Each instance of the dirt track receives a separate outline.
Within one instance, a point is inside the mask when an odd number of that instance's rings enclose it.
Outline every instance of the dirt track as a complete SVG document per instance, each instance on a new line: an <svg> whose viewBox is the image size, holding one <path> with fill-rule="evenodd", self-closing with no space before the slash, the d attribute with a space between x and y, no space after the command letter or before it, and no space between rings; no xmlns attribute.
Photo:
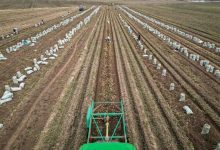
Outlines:
<svg viewBox="0 0 220 150"><path fill-rule="evenodd" d="M80 145L86 142L87 136L87 132L85 120L87 109L93 98L96 101L119 101L121 98L124 102L128 134L128 141L136 146L137 149L193 149L213 149L220 140L220 105L219 101L220 85L219 80L207 73L197 64L188 60L175 52L149 32L145 30L137 23L129 18L121 11L115 7L109 6L102 6L99 12L92 19L90 23L83 27L61 52L59 51L57 60L50 64L26 80L26 87L23 91L16 93L13 101L6 103L0 107L0 115L4 128L0 130L0 147L6 149L79 149ZM91 13L90 11L63 28L52 33L41 40L35 48L37 49L36 53L30 52L30 48L20 51L10 55L8 62L1 62L0 67L2 71L0 75L2 86L11 80L10 77L18 70L37 56L54 44L53 42L64 36L66 32ZM155 58L162 64L162 68L166 68L168 72L166 77L161 76L161 70L157 70L155 65L150 61L143 57L143 53L138 47L136 42L128 33L119 17L119 13L131 27L135 33L141 33L142 41L144 45ZM198 46L158 27L164 34L168 34L181 42L191 46L193 51ZM219 67L219 56L203 49L207 53L203 55L208 59L216 61L215 65ZM212 126L209 135L201 135L202 126L207 122ZM186 115L181 107L188 105L194 113L193 115ZM186 93L186 102L181 102L178 101L180 92ZM171 82L176 83L175 91L169 91L169 86ZM22 60L12 61L13 57L22 57ZM111 37L111 43L106 42L107 36ZM2 94L3 92L3 86L0 88Z"/></svg>

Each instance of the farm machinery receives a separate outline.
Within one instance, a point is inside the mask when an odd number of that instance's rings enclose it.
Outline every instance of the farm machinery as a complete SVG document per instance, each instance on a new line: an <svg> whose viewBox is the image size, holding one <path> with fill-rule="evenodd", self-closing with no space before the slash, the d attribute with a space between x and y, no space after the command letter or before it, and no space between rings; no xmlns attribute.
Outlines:
<svg viewBox="0 0 220 150"><path fill-rule="evenodd" d="M79 11L84 11L85 10L85 6L81 5L79 7Z"/></svg>
<svg viewBox="0 0 220 150"><path fill-rule="evenodd" d="M124 111L123 101L122 100L119 102L96 102L92 101L92 102L88 108L86 119L86 125L88 132L87 143L82 145L79 150L136 150L136 149L133 145L128 143L127 137L126 124L125 120Z"/></svg>

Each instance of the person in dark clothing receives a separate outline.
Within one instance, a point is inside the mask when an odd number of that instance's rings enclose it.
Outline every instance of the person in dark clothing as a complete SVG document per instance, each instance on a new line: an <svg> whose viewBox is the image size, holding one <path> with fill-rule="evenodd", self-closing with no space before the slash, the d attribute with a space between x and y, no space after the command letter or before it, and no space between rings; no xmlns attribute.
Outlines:
<svg viewBox="0 0 220 150"><path fill-rule="evenodd" d="M142 40L141 39L141 36L139 32L138 34L138 41Z"/></svg>
<svg viewBox="0 0 220 150"><path fill-rule="evenodd" d="M13 30L14 34L18 34L18 28L13 28Z"/></svg>

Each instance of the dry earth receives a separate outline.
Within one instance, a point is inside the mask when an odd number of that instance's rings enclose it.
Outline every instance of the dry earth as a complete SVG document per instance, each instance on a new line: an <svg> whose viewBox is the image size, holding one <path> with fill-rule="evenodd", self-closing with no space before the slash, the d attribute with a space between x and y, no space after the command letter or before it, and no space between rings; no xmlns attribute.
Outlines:
<svg viewBox="0 0 220 150"><path fill-rule="evenodd" d="M100 10L87 25L77 32L73 39L59 52L56 60L43 67L37 72L27 78L25 89L14 94L13 100L0 106L0 121L4 126L0 131L0 148L6 149L78 149L87 140L87 131L85 123L85 119L88 106L91 102L91 98L97 101L124 101L129 143L134 144L138 150L151 149L214 149L220 141L220 93L220 82L218 78L207 72L198 64L180 55L155 36L143 28L115 6L109 6L103 5ZM49 34L41 39L35 47L26 47L17 52L6 55L8 60L0 62L0 93L3 93L4 85L12 82L11 77L19 70L32 63L32 59L40 56L44 51L52 46L59 38L64 37L69 30L92 12L91 10L64 27ZM192 51L210 60L218 69L220 66L220 59L218 55L154 24L131 12L134 16L154 27L185 45ZM162 70L157 70L153 63L144 57L136 42L128 33L120 18L119 14L131 27L135 33L140 33L143 45L167 70L167 77L161 75ZM57 18L52 22L48 22L48 26L58 21L61 14L75 9L71 7L67 9L63 8L43 9L44 11L27 15L24 19L17 13L18 24L31 21L33 14L37 18L45 15L51 19ZM13 39L2 40L2 51L5 55L3 46L8 46L25 35L21 35ZM206 123L211 125L210 133L206 135L201 135L202 126ZM187 115L183 109L183 105L188 105L195 114ZM186 99L183 103L178 101L181 92L186 93ZM172 81L176 86L174 91L169 91L169 86ZM106 43L105 37L111 36L111 43ZM189 33L201 35L185 28ZM30 34L36 30L28 30ZM78 14L75 10L72 14ZM3 21L8 19L0 18ZM147 13L140 8L143 13ZM38 8L33 10L38 12ZM213 41L219 45L218 41Z"/></svg>

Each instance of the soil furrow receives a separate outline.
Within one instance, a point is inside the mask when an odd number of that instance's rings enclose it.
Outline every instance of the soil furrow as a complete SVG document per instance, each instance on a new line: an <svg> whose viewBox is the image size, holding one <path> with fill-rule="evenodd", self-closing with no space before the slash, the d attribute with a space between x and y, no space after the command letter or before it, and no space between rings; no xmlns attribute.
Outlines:
<svg viewBox="0 0 220 150"><path fill-rule="evenodd" d="M132 68L136 69L137 74L135 75L137 76L136 81L138 82L139 80L139 85L144 87L140 88L142 89L146 89L142 92L146 99L145 104L146 108L148 107L149 110L148 113L153 113L149 116L153 118L152 119L151 123L155 125L152 126L157 126L157 132L156 133L160 131L158 129L161 129L161 134L159 133L161 140L159 140L163 143L169 143L169 145L166 145L169 150L169 147L175 148L173 147L178 146L179 141L184 149L188 149L192 146L191 145L186 136L184 132L179 132L181 131L177 124L176 123L176 118L175 117L170 110L170 108L159 90L156 85L152 81L152 77L149 73L148 69L144 66L140 57L138 59L138 55L133 52L134 53L130 52L130 61L134 62L132 64L135 66ZM127 45L130 45L130 49L134 50L135 48L130 44L132 43L124 31L124 32L126 36L126 40L124 41L129 41ZM166 138L161 137L162 133L166 134ZM170 141L166 141L162 142L165 139ZM135 64L135 61L132 60L137 60ZM160 119L159 117L161 117L161 121ZM163 146L164 148L164 144L162 144ZM140 70L137 69L140 68ZM176 139L173 138L176 137ZM157 107L154 106L159 106Z"/></svg>
<svg viewBox="0 0 220 150"><path fill-rule="evenodd" d="M67 73L64 69L68 68L68 64L70 67L70 60L74 58L72 56L67 62L62 69L60 69L58 73L56 75L44 89L35 101L31 107L29 106L31 108L26 115L27 116L23 118L21 124L18 126L16 131L13 135L8 145L5 149L8 149L11 145L12 143L14 148L16 147L16 144L13 144L20 134L26 134L26 136L21 136L24 138L22 139L27 138L28 147L29 147L31 143L31 141L33 142L36 140L33 138L28 138L28 136L27 135L31 133L25 133L25 130L24 128L27 128L29 130L37 130L37 126L38 128L42 128L43 126L43 121L47 121L45 119L47 115L48 115L46 111L49 111L47 104L51 107L55 101L54 98L57 96L53 95L56 90L56 94L59 94L58 90L54 84L59 85L60 85L64 84L56 81L61 81L65 79L67 77L64 77L63 73ZM35 122L34 125L35 127L26 122L30 122L30 117L31 119L31 121ZM48 98L52 100L54 101L51 103L48 102ZM45 95L52 95L54 96L52 97L45 97ZM23 140L23 144L19 146L25 147L24 142ZM45 118L42 117L38 118L38 116L44 116ZM73 66L74 67L72 62L71 61L71 66ZM76 47L75 47L73 53L76 49ZM40 100L42 104L39 104ZM40 111L38 110L41 109L43 109ZM35 116L35 118L33 117L30 116ZM30 132L31 131L26 131L26 132ZM41 107L39 109L37 107ZM40 123L40 125L37 124ZM54 87L56 88L51 88ZM41 113L43 114L38 114Z"/></svg>
<svg viewBox="0 0 220 150"><path fill-rule="evenodd" d="M218 102L216 102L216 100L211 97L208 97L206 92L203 91L208 89L206 88L201 88L201 83L199 86L189 78L190 77L186 75L185 72L173 64L172 59L173 58L169 59L166 57L169 55L163 55L163 54L158 45L153 44L153 43L150 38L147 38L146 35L142 34L143 39L146 45L155 55L163 65L164 66L168 69L168 71L172 73L172 74L176 79L176 80L180 82L180 83L193 98L194 101L201 109L206 111L210 116L218 125L219 127L220 123L219 120L215 112L219 113L218 106ZM141 33L141 30L140 30L136 27L131 22L127 20L134 29L140 33ZM150 36L149 32L147 35ZM145 30L144 33L146 33ZM218 95L217 93L216 97ZM213 87L208 87L211 88Z"/></svg>
<svg viewBox="0 0 220 150"><path fill-rule="evenodd" d="M159 18L158 16L154 15L155 16L147 14L151 17L155 18L155 19L163 21L163 22L177 27L183 30L184 32L189 33L192 35L196 36L207 41L214 43L218 45L220 45L220 42L217 40L213 38L211 38L206 35L210 34L204 31L198 30L198 29L186 26L184 26L180 24L175 23L167 20L163 18ZM134 8L134 10L136 10L145 14L147 13L143 11L144 10Z"/></svg>
<svg viewBox="0 0 220 150"><path fill-rule="evenodd" d="M83 65L87 60L86 57L88 57L88 44L91 45L91 40L95 33L97 38L97 34L99 31L97 32L98 28L95 28L99 26L97 23L96 23L91 34L90 34L88 39L86 41L84 47L84 53L80 56L80 60L77 65L73 74L70 79L70 83L67 87L63 94L61 106L59 106L59 110L53 120L53 121L50 126L49 129L54 129L54 127L56 131L60 131L55 133L53 130L49 130L48 132L42 140L40 144L43 142L43 146L37 145L39 146L35 149L45 149L45 147L49 147L48 146L54 149L56 149L56 147L63 147L66 145L61 145L59 144L59 140L58 138L61 131L61 127L63 122L64 122L64 118L66 113L70 107L69 107L71 103L76 103L76 101L72 100L74 92L81 92L76 90L79 90L77 89L76 89L78 81L79 83L80 74L82 74L84 68ZM62 144L63 143L69 139L67 138L66 137L64 142L62 138L60 139ZM52 137L54 140L48 142L48 138L49 139ZM100 16L99 19L97 21L100 25ZM83 99L79 99L80 102ZM56 125L59 124L59 126ZM65 135L60 135L63 136Z"/></svg>
<svg viewBox="0 0 220 150"><path fill-rule="evenodd" d="M87 20L83 20L92 10L77 18L67 25L42 38L32 47L24 47L18 52L7 54L3 53L9 60L1 62L0 83L3 85L13 83L11 78L17 71L21 71L28 66L33 66L33 58L37 58L61 39L77 24L82 20L86 24L74 34L73 38L65 44L65 47L57 52L58 56L55 60L47 60L49 65L41 66L40 71L34 73L25 80L25 88L19 92L14 93L13 100L2 105L0 111L0 121L3 125L0 130L0 147L5 150L14 149L33 149L38 150L49 149L78 150L84 144L106 142L126 142L134 145L137 150L173 149L177 150L184 149L188 150L197 149L205 150L215 148L220 140L220 105L219 101L220 81L212 74L207 72L196 61L192 61L171 48L139 23L112 3L100 7L99 11ZM149 21L131 11L131 14L190 49L190 53L195 53L201 55L202 59L208 59L214 63L216 68L220 66L220 57L208 49L198 45L192 41L188 40ZM61 20L57 11L56 18L39 27L23 29L19 35L0 41L0 45L16 41L35 33ZM105 112L105 116L99 115L91 121L91 130L87 127L88 107L95 102L93 113ZM32 13L23 17L18 17L22 14L17 14L18 23L27 22L33 16L39 15ZM203 35L200 31L190 30L183 25L183 31L197 35ZM209 124L211 128L208 134L201 134L204 124ZM190 116L183 107L188 106L194 112ZM114 116L118 111L123 111L122 117ZM117 102L123 102L124 107L119 108ZM49 15L54 10L39 13ZM181 93L185 94L184 100L180 101ZM78 12L74 12L62 18L64 19ZM170 89L172 82L175 86L174 90ZM0 95L5 90L2 85ZM166 69L166 76L161 73ZM34 7L36 2L29 4ZM14 19L9 17L9 23ZM143 7L137 6L136 10ZM161 64L159 70L157 64ZM115 113L110 115L106 113Z"/></svg>
<svg viewBox="0 0 220 150"><path fill-rule="evenodd" d="M59 23L61 20L66 19L71 16L78 14L78 12L76 11L63 18L59 17L51 20L46 23L43 25L36 28L35 26L34 28L32 27L22 30L19 34L12 37L13 38L6 39L2 41L0 41L0 48L1 50L5 50L7 47L17 43L18 42L19 42L23 39L30 37L34 35L40 31L42 31L55 24ZM4 53L5 53L5 51L1 51Z"/></svg>
<svg viewBox="0 0 220 150"><path fill-rule="evenodd" d="M217 69L219 69L220 63L220 59L219 55L214 54L213 50L211 51L209 51L204 48L197 45L191 41L189 41L182 37L170 31L168 31L165 29L149 21L146 21L144 18L137 15L133 13L132 14L143 21L145 20L145 22L159 31L165 35L171 38L172 39L176 39L174 40L178 42L182 45L183 45L188 48L188 49L191 53L194 52L199 55L208 60L210 60L210 62L212 62Z"/></svg>
<svg viewBox="0 0 220 150"><path fill-rule="evenodd" d="M19 52L10 53L7 61L3 62L1 62L0 71L1 69L0 76L1 80L0 81L1 85L6 85L10 83L11 83L11 77L15 75L16 71L20 71L23 72L22 70L26 67L33 64L33 59L35 58L39 58L41 54L44 54L44 52L55 44L56 44L57 40L58 40L65 35L66 32L68 31L80 21L81 21L84 16L85 18L85 15L83 15L65 27L63 28L65 29L60 29L51 33L47 36L42 38L34 47L24 47L24 49L17 51ZM0 89L0 94L2 94L4 87L5 86L1 86ZM19 59L14 59L14 58L18 58Z"/></svg>
<svg viewBox="0 0 220 150"><path fill-rule="evenodd" d="M62 125L60 133L60 137L58 139L58 143L57 147L62 147L68 149L70 149L72 145L70 144L75 141L73 140L78 140L73 137L72 137L76 131L78 123L79 120L83 120L80 118L83 117L80 112L83 109L82 106L85 100L86 102L85 90L88 84L90 78L93 78L90 75L94 58L98 59L96 55L98 51L96 45L99 40L101 32L101 30L98 25L97 27L99 29L96 33L95 38L94 37L91 44L92 45L85 49L88 52L87 57L84 62L83 65L82 69L80 73L79 78L76 82L77 87L73 93L72 97L71 98L71 102L68 110L66 110L68 115L68 116L65 116L64 120L65 124ZM71 118L67 117L71 116ZM86 135L81 135L84 136Z"/></svg>
<svg viewBox="0 0 220 150"><path fill-rule="evenodd" d="M24 132L23 127L25 128L28 127L26 131L28 131L26 135L31 134L30 130L31 131L39 132L39 130L37 130L37 127L42 128L44 124L43 123L51 110L52 106L56 102L57 94L61 94L58 92L63 88L56 88L60 86L59 85L62 87L65 83L68 78L68 72L70 72L74 67L74 65L77 59L76 59L80 53L80 51L76 50L76 49L77 43L74 48L70 45L66 48L70 53L68 54L69 58L65 59L68 60L64 63L61 62L60 58L59 62L64 65L59 69L58 73L54 76L53 80L50 80L50 82L44 88L40 95L34 95L34 93L39 92L38 90L34 91L33 92L30 96L29 98L36 99L34 103L33 103L31 107L29 106L30 109L26 115L27 116L23 118L22 122L19 127L18 125L16 131L11 139L8 144L8 148L16 139L18 135L21 131ZM81 33L81 34L74 38L74 39L79 41L81 42L82 35L88 30L84 29ZM48 80L51 75L55 73L53 72L49 72L45 78ZM29 121L38 122L31 125L26 123L27 121L31 122ZM30 144L34 142L34 139L30 138L27 138L33 142L26 142ZM45 116L39 118L38 116ZM24 142L23 145L19 145L24 147ZM73 45L74 41L73 39L72 43ZM34 127L35 125L34 130L33 129L33 125ZM34 116L30 118L30 116ZM39 127L38 125L37 123L39 123ZM28 137L23 136L26 138ZM49 101L50 99L51 103ZM41 111L38 110L41 109ZM76 38L78 37L79 39ZM44 105L47 104L49 105Z"/></svg>
<svg viewBox="0 0 220 150"><path fill-rule="evenodd" d="M104 34L106 26L106 17L104 17L101 21L101 27L99 36L96 44L94 44L94 48L92 47L89 49L96 49L95 53L94 54L93 62L91 64L91 69L90 71L87 85L84 87L84 91L81 98L83 99L82 103L80 106L80 112L77 113L80 115L81 115L81 117L74 121L72 124L75 128L72 128L70 137L69 137L67 145L65 147L68 149L79 149L80 145L81 145L86 142L87 130L86 128L82 128L82 127L86 127L85 121L86 119L86 114L88 107L91 102L91 101L95 96L95 86L96 86L98 70L100 69L99 67L101 52L103 48L103 42ZM103 8L104 10L103 16L106 16L107 12L106 12L105 8ZM74 137L78 137L77 139Z"/></svg>
<svg viewBox="0 0 220 150"><path fill-rule="evenodd" d="M157 149L161 147L161 144L159 140L159 137L154 134L154 129L151 125L151 119L146 111L147 111L144 106L145 106L143 102L142 89L141 91L140 85L137 84L135 76L130 65L130 63L127 57L126 56L126 48L124 44L123 45L124 40L122 35L123 35L119 25L117 25L118 32L116 32L117 36L121 38L118 38L119 42L119 46L121 50L121 59L124 61L126 74L128 75L128 81L132 90L132 93L133 97L132 101L134 101L135 107L136 107L138 112L138 116L140 119L140 124L142 130L144 134L144 141L147 145L146 146L147 149ZM117 33L120 32L121 34ZM144 118L145 119L142 119L140 118Z"/></svg>
<svg viewBox="0 0 220 150"><path fill-rule="evenodd" d="M107 26L105 30L104 36L102 40L103 45L101 54L100 58L99 69L97 78L98 80L96 85L96 89L95 100L98 101L119 101L119 86L117 85L118 81L117 74L117 67L115 63L115 56L112 45L113 44L111 40L112 38L112 33L110 33L109 11L108 11L106 16L107 20L106 25ZM110 41L107 41L107 37L109 36L111 38ZM107 10L109 9L108 7Z"/></svg>
<svg viewBox="0 0 220 150"><path fill-rule="evenodd" d="M186 47L187 47L191 54L192 53L196 52L194 53L201 55L200 60L205 59L209 60L213 66L217 69L219 69L219 64L220 60L218 56L212 53L210 53L204 49L199 47L199 46L192 43L179 36L169 32L162 28L150 22L147 23L150 25L161 32L162 33L166 35L168 35L168 37L170 37L180 43ZM177 51L173 51L173 49L168 46L164 42L163 40L159 39L157 40L160 41L161 45L168 50L168 49L172 50L172 53L178 53L182 58L184 60L187 62L188 60L189 64L190 64L205 75L206 75L208 80L214 80L212 81L215 85L216 84L220 85L220 80L213 75L215 74L209 73L207 72L204 67L200 66L201 65L197 62L191 60L187 57L186 57L182 54ZM144 19L137 15L135 15L137 17L143 21ZM206 81L205 79L204 81ZM132 14L134 15L133 13ZM192 51L194 52L191 52Z"/></svg>
<svg viewBox="0 0 220 150"><path fill-rule="evenodd" d="M191 140L192 138L195 143L196 141L196 147L200 149L208 146L209 148L216 144L218 140L215 139L219 139L218 128L218 126L216 130L215 126L216 126L215 122L213 122L212 118L208 119L207 117L206 119L206 114L201 113L201 112L196 110L196 108L192 110L195 111L197 116L190 119L192 121L191 124L196 130L196 132L195 133L193 129L192 131L194 132L189 131L189 137L191 137ZM213 125L214 125L213 129L214 131L207 137L203 136L202 138L200 133L200 131L201 133L201 128L205 122L206 123L208 122ZM164 66L163 61L161 61L161 58L156 55L156 57ZM167 85L168 88L169 87L169 83L167 83L167 80L164 80L164 81ZM192 93L189 93L187 89L185 89L188 93L191 97L192 95ZM174 73L173 75L174 81L176 77ZM211 113L213 117L214 116L216 115L210 112L210 115ZM188 128L192 128L190 126L185 129L188 130ZM153 48L148 46L149 50L150 49ZM179 80L181 79L177 79L177 82L181 81ZM202 106L208 108L206 107L208 106L204 105ZM158 77L156 77L156 80L158 80ZM164 87L160 89L163 89L167 87L165 87ZM161 82L157 81L155 81L159 83ZM200 129L200 130L198 130L198 126ZM192 105L189 106L192 108ZM177 95L177 99L179 98ZM133 28L134 29L136 30L136 28ZM198 139L198 137L199 137L201 138ZM198 122L198 123L195 122L199 121ZM153 53L155 54L154 51ZM143 54L142 52L141 55ZM203 117L200 116L202 115ZM131 26L133 27L133 25ZM172 71L171 73L173 73ZM194 100L193 98L192 100ZM198 115L197 113L198 111ZM140 34L140 31L139 32ZM213 138L214 137L216 138ZM198 141L199 140L199 143Z"/></svg>
<svg viewBox="0 0 220 150"><path fill-rule="evenodd" d="M119 82L121 91L120 91L122 99L123 99L125 107L125 111L127 124L128 138L130 139L127 139L137 147L137 149L141 149L143 147L147 147L145 146L144 145L144 138L142 134L142 130L140 127L140 119L134 114L138 114L137 112L137 108L134 107L134 101L132 101L133 98L131 94L131 88L129 88L127 76L125 76L126 72L124 67L125 65L122 61L120 53L120 49L121 49L119 46L118 36L116 36L115 25L115 20L112 18L114 18L111 14L111 27L113 35L112 41L113 43L116 56L117 67L118 73Z"/></svg>

